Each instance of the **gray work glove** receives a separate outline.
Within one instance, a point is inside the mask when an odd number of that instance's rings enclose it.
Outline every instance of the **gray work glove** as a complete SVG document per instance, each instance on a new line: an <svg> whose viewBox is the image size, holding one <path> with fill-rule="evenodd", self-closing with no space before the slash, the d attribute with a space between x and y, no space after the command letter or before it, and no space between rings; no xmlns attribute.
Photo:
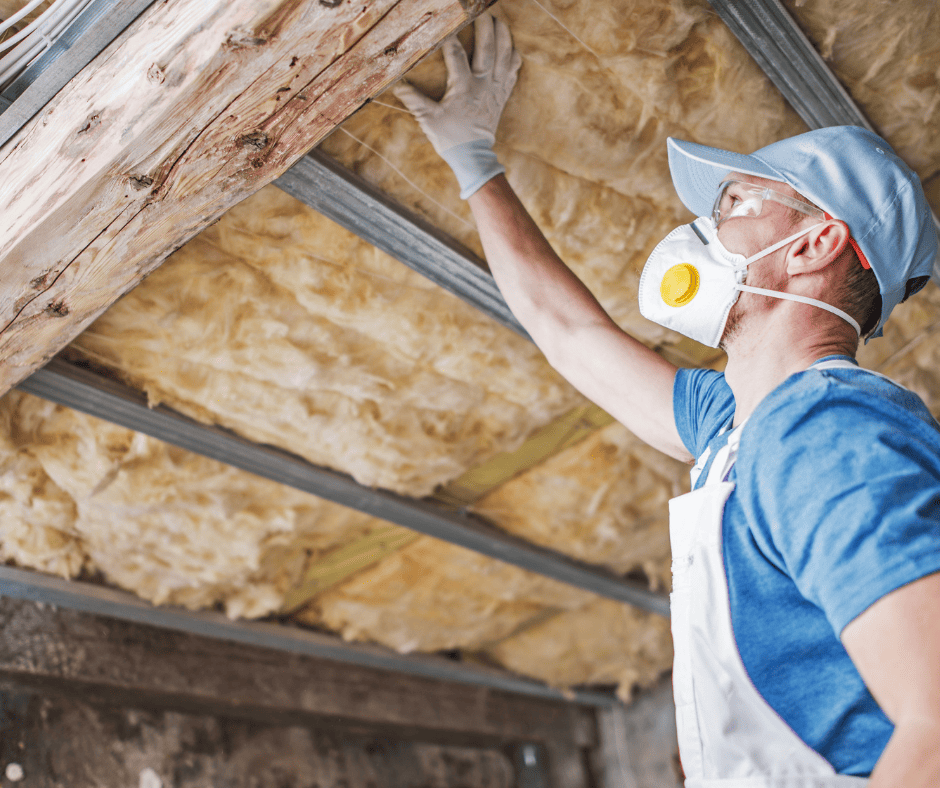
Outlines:
<svg viewBox="0 0 940 788"><path fill-rule="evenodd" d="M435 102L407 83L400 83L392 91L412 113L436 150L452 168L461 187L461 198L466 199L493 177L506 170L498 161L492 148L500 116L515 84L522 57L513 48L508 25L485 13L477 18L475 24L475 48L472 69L456 36L448 38L442 47L448 74L446 93L440 102Z"/></svg>

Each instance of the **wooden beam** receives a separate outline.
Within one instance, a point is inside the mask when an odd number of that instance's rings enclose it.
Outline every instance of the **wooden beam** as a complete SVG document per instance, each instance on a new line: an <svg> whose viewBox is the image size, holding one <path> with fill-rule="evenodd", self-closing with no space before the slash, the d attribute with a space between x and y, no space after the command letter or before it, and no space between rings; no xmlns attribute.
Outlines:
<svg viewBox="0 0 940 788"><path fill-rule="evenodd" d="M669 598L603 568L582 562L500 530L479 517L430 499L420 500L362 486L347 475L313 465L285 451L251 442L222 428L204 425L164 406L149 408L143 395L115 382L57 359L18 385L19 389L165 441L185 449L405 527L580 588L669 617Z"/></svg>
<svg viewBox="0 0 940 788"><path fill-rule="evenodd" d="M0 394L43 363L175 250L233 205L277 177L368 98L384 88L485 6L483 1L433 0L170 0L152 5L0 150L0 179L4 216L0 244Z"/></svg>
<svg viewBox="0 0 940 788"><path fill-rule="evenodd" d="M0 643L0 677L36 686L57 686L123 702L146 700L151 705L186 711L246 718L271 723L397 731L403 737L455 743L566 742L579 747L593 747L597 741L593 708L546 697L539 698L460 681L412 675L305 654L278 652L259 645L227 641L193 632L173 631L86 613L0 598L0 623L6 635ZM401 656L388 652L400 660L449 662L441 658ZM335 638L338 650L358 648ZM292 629L283 625L267 625L280 630Z"/></svg>

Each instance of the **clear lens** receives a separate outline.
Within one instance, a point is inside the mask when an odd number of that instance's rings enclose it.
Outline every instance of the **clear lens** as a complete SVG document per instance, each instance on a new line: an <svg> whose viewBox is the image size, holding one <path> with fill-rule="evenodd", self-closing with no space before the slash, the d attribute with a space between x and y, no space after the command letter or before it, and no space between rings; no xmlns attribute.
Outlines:
<svg viewBox="0 0 940 788"><path fill-rule="evenodd" d="M722 182L713 207L712 216L716 228L728 219L742 217L758 217L761 213L764 199L780 203L808 215L824 219L825 213L814 206L770 189L734 180Z"/></svg>

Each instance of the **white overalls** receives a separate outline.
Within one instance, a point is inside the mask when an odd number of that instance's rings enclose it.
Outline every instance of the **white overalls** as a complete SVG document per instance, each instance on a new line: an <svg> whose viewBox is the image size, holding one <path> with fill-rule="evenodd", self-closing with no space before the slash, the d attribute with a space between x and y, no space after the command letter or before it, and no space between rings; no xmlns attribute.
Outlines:
<svg viewBox="0 0 940 788"><path fill-rule="evenodd" d="M830 763L801 740L761 696L747 674L733 636L728 588L723 562L722 527L724 507L736 484L726 480L736 459L743 423L731 431L727 445L717 452L704 486L670 501L670 535L673 559L673 590L671 596L671 622L675 652L673 678L680 752L687 788L821 788L867 785L868 779L837 775ZM820 363L814 368L857 367L844 360ZM708 458L707 450L692 470L693 486Z"/></svg>

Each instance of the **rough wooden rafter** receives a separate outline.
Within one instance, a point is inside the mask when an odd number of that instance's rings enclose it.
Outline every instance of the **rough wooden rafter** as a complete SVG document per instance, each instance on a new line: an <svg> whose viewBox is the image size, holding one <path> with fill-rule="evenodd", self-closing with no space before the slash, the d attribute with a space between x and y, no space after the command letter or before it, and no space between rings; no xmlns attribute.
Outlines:
<svg viewBox="0 0 940 788"><path fill-rule="evenodd" d="M0 241L0 394L40 366L171 253L236 203L277 177L334 127L482 9L485 4L442 0L171 0L153 5L0 149L0 196L5 218Z"/></svg>

